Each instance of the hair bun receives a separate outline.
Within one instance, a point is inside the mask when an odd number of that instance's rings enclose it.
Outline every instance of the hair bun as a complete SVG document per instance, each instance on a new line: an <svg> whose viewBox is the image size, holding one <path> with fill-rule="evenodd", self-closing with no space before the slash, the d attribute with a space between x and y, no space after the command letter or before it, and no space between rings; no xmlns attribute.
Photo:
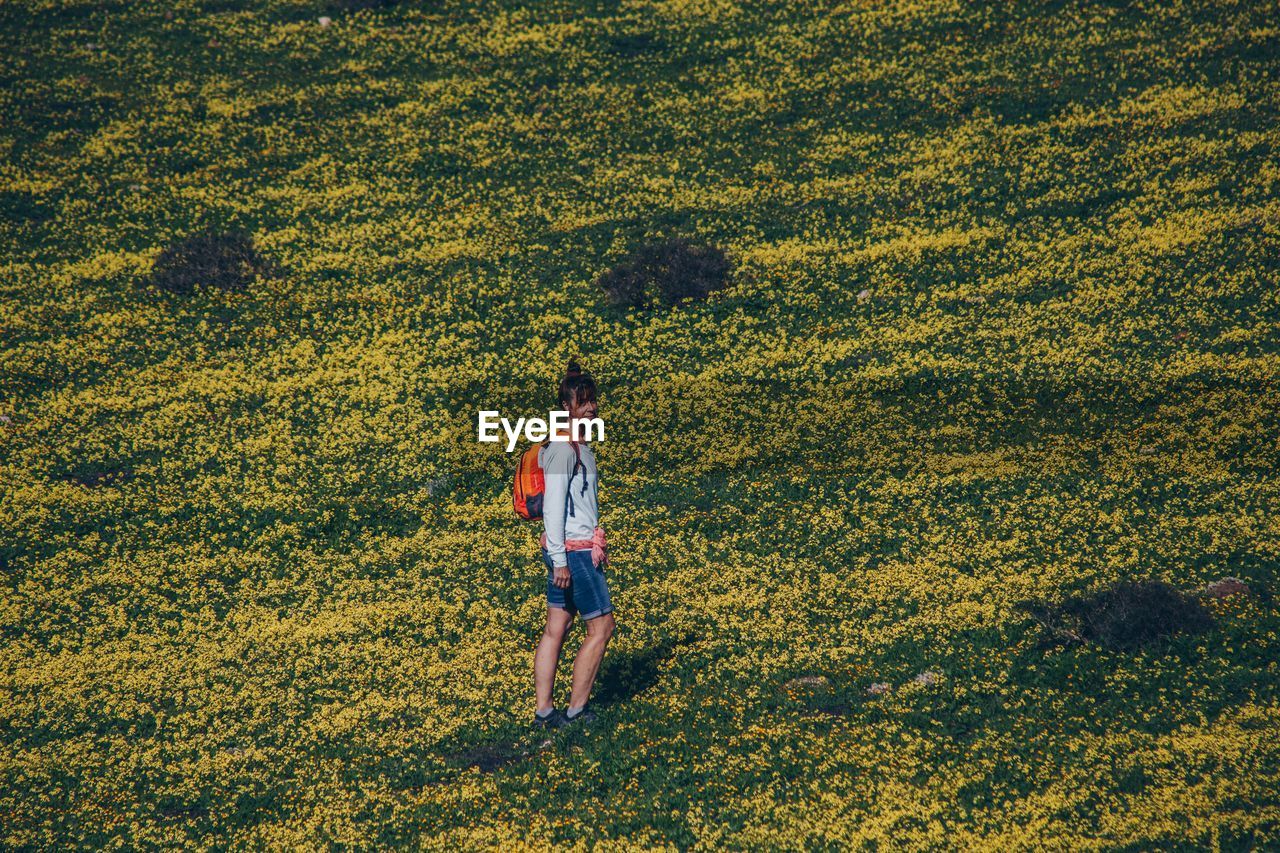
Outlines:
<svg viewBox="0 0 1280 853"><path fill-rule="evenodd" d="M566 371L566 376L576 376L581 374L581 369L577 361L573 359L569 359Z"/></svg>

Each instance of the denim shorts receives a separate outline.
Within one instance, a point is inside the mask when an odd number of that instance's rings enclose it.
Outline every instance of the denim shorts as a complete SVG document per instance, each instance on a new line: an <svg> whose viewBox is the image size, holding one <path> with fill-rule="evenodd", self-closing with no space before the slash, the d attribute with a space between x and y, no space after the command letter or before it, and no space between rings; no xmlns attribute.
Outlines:
<svg viewBox="0 0 1280 853"><path fill-rule="evenodd" d="M569 586L563 589L553 584L553 567L547 552L543 548L542 555L547 568L547 578L546 593L548 606L567 610L570 615L580 614L585 621L613 611L610 594L604 570L593 564L590 550L566 551L566 558L571 577Z"/></svg>

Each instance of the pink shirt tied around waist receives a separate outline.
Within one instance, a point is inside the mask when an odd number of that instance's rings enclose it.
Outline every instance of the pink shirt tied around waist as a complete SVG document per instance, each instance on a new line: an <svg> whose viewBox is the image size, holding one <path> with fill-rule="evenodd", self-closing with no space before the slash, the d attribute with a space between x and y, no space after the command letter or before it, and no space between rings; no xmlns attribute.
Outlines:
<svg viewBox="0 0 1280 853"><path fill-rule="evenodd" d="M593 565L599 567L603 565L607 566L608 562L607 543L604 528L596 526L591 539L565 539L565 551L591 550ZM540 538L541 546L545 549L547 544L545 531Z"/></svg>

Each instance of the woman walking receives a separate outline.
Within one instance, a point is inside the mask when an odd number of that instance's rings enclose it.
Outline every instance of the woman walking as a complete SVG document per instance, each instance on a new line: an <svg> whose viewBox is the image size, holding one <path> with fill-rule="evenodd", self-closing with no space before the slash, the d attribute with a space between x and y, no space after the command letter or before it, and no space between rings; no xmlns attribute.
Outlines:
<svg viewBox="0 0 1280 853"><path fill-rule="evenodd" d="M586 707L599 666L616 623L604 570L608 559L597 504L598 478L595 457L586 441L548 441L540 450L539 460L545 476L542 552L547 568L547 620L535 654L536 726L556 726L595 721L596 715ZM595 381L572 360L559 386L559 405L570 414L570 437L575 436L574 423L596 419L598 408ZM574 660L571 695L564 713L555 708L553 700L554 679L565 635L577 614L585 620L587 634ZM580 434L590 437L590 431L583 422Z"/></svg>

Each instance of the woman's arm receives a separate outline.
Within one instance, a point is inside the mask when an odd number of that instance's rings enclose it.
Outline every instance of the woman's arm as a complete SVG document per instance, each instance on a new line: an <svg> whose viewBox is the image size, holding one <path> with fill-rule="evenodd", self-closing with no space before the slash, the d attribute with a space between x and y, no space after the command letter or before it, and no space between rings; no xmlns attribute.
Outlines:
<svg viewBox="0 0 1280 853"><path fill-rule="evenodd" d="M545 480L543 510L543 518L546 535L548 555L553 567L558 568L568 566L565 550L565 529L567 497L570 479L573 472L575 456L568 442L549 442L542 452L542 464Z"/></svg>

